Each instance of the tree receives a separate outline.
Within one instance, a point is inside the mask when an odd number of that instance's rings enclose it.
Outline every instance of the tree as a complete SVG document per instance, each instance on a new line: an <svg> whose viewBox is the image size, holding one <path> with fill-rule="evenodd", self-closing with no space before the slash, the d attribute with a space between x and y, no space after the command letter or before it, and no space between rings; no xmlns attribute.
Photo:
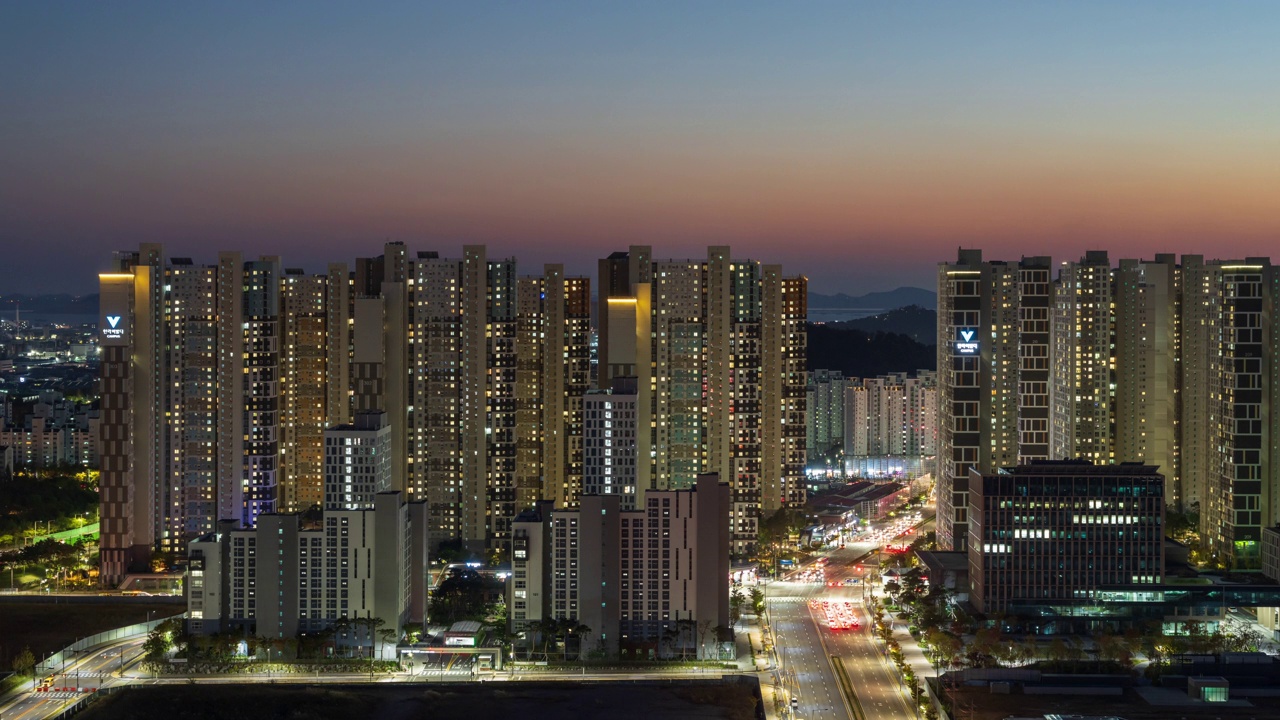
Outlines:
<svg viewBox="0 0 1280 720"><path fill-rule="evenodd" d="M29 676L34 677L34 669L36 662L33 653L29 647L25 647L12 659L12 670L20 676Z"/></svg>
<svg viewBox="0 0 1280 720"><path fill-rule="evenodd" d="M743 606L747 600L739 587L735 587L730 598L730 620L732 625L736 626L741 617Z"/></svg>
<svg viewBox="0 0 1280 720"><path fill-rule="evenodd" d="M1108 634L1096 636L1097 648L1097 655L1100 661L1117 663L1128 667L1132 657L1123 638Z"/></svg>
<svg viewBox="0 0 1280 720"><path fill-rule="evenodd" d="M934 666L949 669L957 664L963 645L960 638L935 627L926 630L926 640L929 650L928 655Z"/></svg>
<svg viewBox="0 0 1280 720"><path fill-rule="evenodd" d="M169 633L158 627L149 633L147 639L143 645L144 654L148 662L161 662L165 660L168 652L172 646L171 639Z"/></svg>
<svg viewBox="0 0 1280 720"><path fill-rule="evenodd" d="M711 620L703 620L695 622L695 627L698 639L698 647L697 649L700 659L708 659L709 652L707 646L707 641L712 632L716 627ZM714 655L718 658L718 650Z"/></svg>
<svg viewBox="0 0 1280 720"><path fill-rule="evenodd" d="M398 638L396 628L382 628L377 631L378 639L381 641L385 652L385 646L395 644Z"/></svg>
<svg viewBox="0 0 1280 720"><path fill-rule="evenodd" d="M763 589L758 586L753 586L750 591L750 595L753 611L758 616L763 615L765 608L765 595Z"/></svg>
<svg viewBox="0 0 1280 720"><path fill-rule="evenodd" d="M484 621L490 610L484 601L489 591L497 591L497 581L487 578L468 568L453 568L449 575L432 594L430 605L430 618L432 622L447 625L464 620Z"/></svg>
<svg viewBox="0 0 1280 720"><path fill-rule="evenodd" d="M898 581L894 580L890 580L884 584L883 589L886 594L890 596L897 605L899 600L899 596L902 591L902 587Z"/></svg>
<svg viewBox="0 0 1280 720"><path fill-rule="evenodd" d="M567 660L569 641L571 637L575 640L577 647L577 656L580 660L583 653L582 648L582 638L592 632L591 628L575 619L562 619L559 621L560 628L560 632L564 639L564 647L562 653L562 659Z"/></svg>
<svg viewBox="0 0 1280 720"><path fill-rule="evenodd" d="M1061 637L1053 639L1049 645L1047 659L1056 664L1064 663L1070 658L1070 650L1064 640Z"/></svg>

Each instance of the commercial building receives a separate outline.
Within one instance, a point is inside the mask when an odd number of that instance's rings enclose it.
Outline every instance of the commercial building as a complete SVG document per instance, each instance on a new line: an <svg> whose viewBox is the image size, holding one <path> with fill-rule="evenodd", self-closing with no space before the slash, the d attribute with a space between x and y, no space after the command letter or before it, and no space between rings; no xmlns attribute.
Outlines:
<svg viewBox="0 0 1280 720"><path fill-rule="evenodd" d="M1085 460L1036 462L991 473L971 472L968 484L968 543L970 600L979 613L1005 612L1010 606L1053 605L1089 597L1094 590L1107 585L1161 585L1164 567L1164 479L1154 466L1139 464L1097 465Z"/></svg>
<svg viewBox="0 0 1280 720"><path fill-rule="evenodd" d="M508 594L513 632L527 630L531 622L550 618L574 620L590 629L589 651L607 656L655 657L689 650L699 658L718 658L730 624L728 609L730 487L713 474L700 475L691 488L648 492L637 510L623 510L619 495L583 495L577 509L554 509L547 503L521 515L516 524Z"/></svg>

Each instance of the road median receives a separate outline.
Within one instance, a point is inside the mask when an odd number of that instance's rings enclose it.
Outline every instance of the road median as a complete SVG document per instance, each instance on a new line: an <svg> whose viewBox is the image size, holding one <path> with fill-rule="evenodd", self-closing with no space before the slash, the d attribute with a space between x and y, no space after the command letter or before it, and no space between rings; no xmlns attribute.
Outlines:
<svg viewBox="0 0 1280 720"><path fill-rule="evenodd" d="M830 655L830 660L838 682L841 694L847 708L855 720L867 720L865 713L854 690L850 679L844 666L843 660L838 656Z"/></svg>

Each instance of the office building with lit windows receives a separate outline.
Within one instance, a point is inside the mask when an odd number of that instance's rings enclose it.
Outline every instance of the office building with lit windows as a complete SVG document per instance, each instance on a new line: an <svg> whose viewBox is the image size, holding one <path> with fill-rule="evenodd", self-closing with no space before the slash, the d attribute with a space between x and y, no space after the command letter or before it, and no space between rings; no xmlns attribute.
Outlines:
<svg viewBox="0 0 1280 720"><path fill-rule="evenodd" d="M1101 586L1159 585L1164 579L1164 480L1155 467L1138 463L1099 466L1084 460L1040 461L991 473L971 472L968 484L968 544L970 599L977 611L988 614L1004 612L1015 605L1021 613L1036 605L1057 606L1079 601Z"/></svg>

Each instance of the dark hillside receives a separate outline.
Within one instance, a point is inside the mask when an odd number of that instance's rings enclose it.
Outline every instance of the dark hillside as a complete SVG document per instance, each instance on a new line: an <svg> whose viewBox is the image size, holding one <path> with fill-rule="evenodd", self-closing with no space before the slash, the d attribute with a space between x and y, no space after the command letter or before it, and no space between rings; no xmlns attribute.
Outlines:
<svg viewBox="0 0 1280 720"><path fill-rule="evenodd" d="M839 370L847 377L873 377L893 372L913 372L920 369L936 369L936 352L934 346L922 344L905 335L881 332L870 333L850 328L841 328L839 324L818 325L808 324L807 369Z"/></svg>

